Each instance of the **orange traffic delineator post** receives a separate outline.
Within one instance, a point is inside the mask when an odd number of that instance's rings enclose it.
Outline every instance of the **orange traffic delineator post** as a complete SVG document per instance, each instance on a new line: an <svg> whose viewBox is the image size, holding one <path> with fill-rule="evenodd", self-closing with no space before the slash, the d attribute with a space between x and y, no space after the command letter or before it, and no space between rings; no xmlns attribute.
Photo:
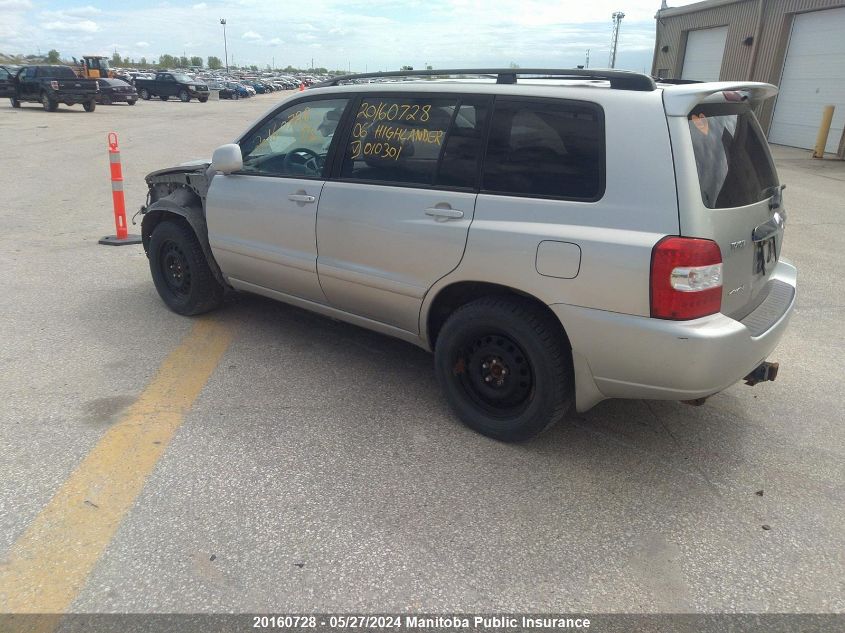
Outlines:
<svg viewBox="0 0 845 633"><path fill-rule="evenodd" d="M301 82L299 87L299 91L304 91L305 89L304 82Z"/></svg>
<svg viewBox="0 0 845 633"><path fill-rule="evenodd" d="M99 240L99 244L108 245L125 245L142 243L141 236L128 234L123 186L123 181L117 133L111 132L107 135L113 202L116 230L116 234L112 236L106 236Z"/></svg>

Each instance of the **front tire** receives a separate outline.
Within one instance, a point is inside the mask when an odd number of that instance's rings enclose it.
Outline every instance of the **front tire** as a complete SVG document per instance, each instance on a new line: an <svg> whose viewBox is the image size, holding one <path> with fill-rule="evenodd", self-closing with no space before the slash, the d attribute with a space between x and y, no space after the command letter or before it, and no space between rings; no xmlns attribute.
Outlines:
<svg viewBox="0 0 845 633"><path fill-rule="evenodd" d="M472 302L458 309L445 323L438 336L435 351L435 365L436 375L450 405L465 424L478 432L498 440L510 442L528 440L561 419L574 402L573 373L569 345L557 319L542 307L516 297L487 297Z"/></svg>
<svg viewBox="0 0 845 633"><path fill-rule="evenodd" d="M10 101L11 107L16 109L21 107L21 102L16 98L11 96Z"/></svg>
<svg viewBox="0 0 845 633"><path fill-rule="evenodd" d="M239 93L235 92L232 96L231 98L235 100L241 99Z"/></svg>
<svg viewBox="0 0 845 633"><path fill-rule="evenodd" d="M198 97L198 101L201 103L205 103L207 102L209 98L207 97Z"/></svg>
<svg viewBox="0 0 845 633"><path fill-rule="evenodd" d="M186 90L181 90L178 95L179 99L183 102L185 103L189 102L191 98L189 94Z"/></svg>
<svg viewBox="0 0 845 633"><path fill-rule="evenodd" d="M164 95L160 95L159 97L161 101L168 101L168 96Z"/></svg>
<svg viewBox="0 0 845 633"><path fill-rule="evenodd" d="M112 104L111 98L107 96L102 96L100 102L102 105L107 106Z"/></svg>
<svg viewBox="0 0 845 633"><path fill-rule="evenodd" d="M142 88L139 92L140 99L141 98L145 100L149 100L151 98L149 92L146 88Z"/></svg>
<svg viewBox="0 0 845 633"><path fill-rule="evenodd" d="M185 224L169 220L164 220L156 226L150 238L148 254L151 272L157 291L168 308L181 315L197 315L214 309L223 302L224 289L214 276L204 254L201 246L194 232Z"/></svg>
<svg viewBox="0 0 845 633"><path fill-rule="evenodd" d="M127 103L128 105L133 106L135 105L136 101L137 100L128 100Z"/></svg>

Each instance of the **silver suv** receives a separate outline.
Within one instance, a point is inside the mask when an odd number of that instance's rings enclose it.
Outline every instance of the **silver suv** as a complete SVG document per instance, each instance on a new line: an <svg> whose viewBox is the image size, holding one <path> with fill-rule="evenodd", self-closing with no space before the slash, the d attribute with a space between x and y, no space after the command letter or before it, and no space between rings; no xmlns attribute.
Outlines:
<svg viewBox="0 0 845 633"><path fill-rule="evenodd" d="M750 384L775 378L777 365L765 361L782 336L795 301L796 269L780 257L785 217L779 179L753 109L777 91L764 83L713 83L657 84L648 76L617 70L477 70L403 72L338 78L280 102L233 143L216 149L211 161L151 173L141 232L155 285L169 309L191 316L218 307L228 289L257 293L409 341L434 352L436 376L457 416L477 431L502 440L525 440L561 418L572 406L583 412L606 398L649 398L699 402L744 378ZM414 81L384 81L399 75L420 74Z"/></svg>

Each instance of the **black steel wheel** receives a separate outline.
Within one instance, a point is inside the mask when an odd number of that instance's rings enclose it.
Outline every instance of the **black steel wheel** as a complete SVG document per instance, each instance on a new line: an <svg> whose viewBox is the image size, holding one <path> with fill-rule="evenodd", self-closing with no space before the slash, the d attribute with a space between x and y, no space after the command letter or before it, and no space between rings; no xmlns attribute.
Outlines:
<svg viewBox="0 0 845 633"><path fill-rule="evenodd" d="M149 241L148 254L153 281L160 296L166 305L174 312L185 315L194 315L206 312L218 306L222 302L224 290L213 274L197 237L185 222L166 220L155 226Z"/></svg>
<svg viewBox="0 0 845 633"><path fill-rule="evenodd" d="M532 367L524 351L514 341L501 331L485 331L481 329L476 337L467 337L465 345L455 350L454 359L456 365L460 364L463 370L456 376L467 397L490 416L504 418L521 413L530 402L534 387L534 379Z"/></svg>
<svg viewBox="0 0 845 633"><path fill-rule="evenodd" d="M574 401L574 387L571 354L565 333L554 315L545 307L524 299L508 296L493 296L476 300L456 310L440 330L435 347L435 367L438 380L451 406L463 422L480 433L504 441L519 441L531 438L563 417Z"/></svg>

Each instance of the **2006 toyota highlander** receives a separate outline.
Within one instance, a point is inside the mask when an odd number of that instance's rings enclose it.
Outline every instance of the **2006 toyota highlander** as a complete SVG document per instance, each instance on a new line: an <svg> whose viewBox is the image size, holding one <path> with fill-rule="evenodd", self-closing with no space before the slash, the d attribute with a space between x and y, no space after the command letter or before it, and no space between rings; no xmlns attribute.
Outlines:
<svg viewBox="0 0 845 633"><path fill-rule="evenodd" d="M143 212L142 235L155 285L168 308L189 316L216 308L228 289L257 293L400 338L434 351L436 374L450 404L466 425L502 441L527 439L561 418L572 405L583 412L607 397L699 401L745 378L749 384L774 379L778 365L766 361L784 332L795 301L796 269L780 257L785 219L781 185L753 108L776 94L776 87L761 83L657 83L648 76L623 71L476 69L340 77L280 102L236 140L215 150L211 161L154 172L148 176L149 198ZM381 82L398 74L419 76L415 81Z"/></svg>

